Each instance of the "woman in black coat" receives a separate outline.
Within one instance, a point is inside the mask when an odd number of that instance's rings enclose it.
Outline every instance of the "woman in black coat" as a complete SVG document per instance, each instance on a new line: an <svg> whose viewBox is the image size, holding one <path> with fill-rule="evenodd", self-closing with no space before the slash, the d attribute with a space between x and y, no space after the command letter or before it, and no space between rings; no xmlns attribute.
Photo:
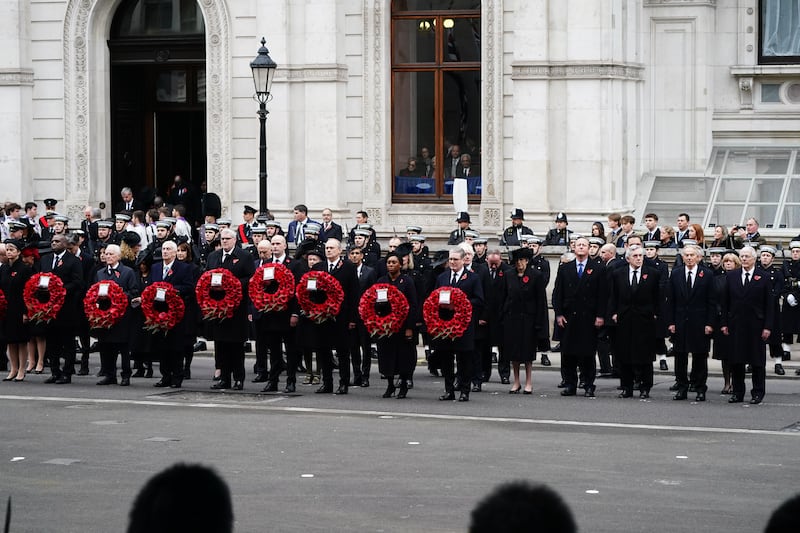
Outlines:
<svg viewBox="0 0 800 533"><path fill-rule="evenodd" d="M521 390L520 377L520 364L525 363L526 381L523 394L532 394L532 362L541 338L547 338L548 324L544 276L537 270L528 265L533 252L528 248L520 248L512 252L514 271L509 272L504 277L505 281L502 308L503 340L504 357L511 361L514 379L510 393L517 393Z"/></svg>
<svg viewBox="0 0 800 533"><path fill-rule="evenodd" d="M191 363L193 359L194 347L199 331L199 327L201 323L201 316L199 306L196 298L196 294L193 290L185 299L185 339L183 344L184 360L183 380L191 379ZM178 245L177 260L188 263L192 266L192 273L195 286L201 274L200 268L195 261L192 251L192 247L188 243L184 242Z"/></svg>
<svg viewBox="0 0 800 533"><path fill-rule="evenodd" d="M724 383L721 394L732 394L731 370L729 358L732 351L733 340L731 336L722 334L720 328L722 321L722 308L721 303L726 285L725 272L737 269L741 267L741 262L735 253L727 253L722 260L722 270L715 277L715 289L717 292L717 320L714 325L713 342L713 351L712 358L721 361Z"/></svg>
<svg viewBox="0 0 800 533"><path fill-rule="evenodd" d="M401 267L402 260L396 250L388 253L386 260L387 274L378 279L376 283L386 283L394 286L404 295L409 305L409 311L404 324L398 333L377 340L379 371L387 380L388 386L382 398L390 398L395 392L394 376L399 374L400 384L397 399L407 398L408 382L411 378L416 364L415 328L419 312L416 288L413 280L406 274L402 274ZM376 304L377 307L386 304Z"/></svg>
<svg viewBox="0 0 800 533"><path fill-rule="evenodd" d="M7 345L7 351L10 364L9 374L2 380L20 382L24 380L26 368L27 354L27 343L29 339L28 318L23 296L25 284L33 274L32 269L21 261L21 252L24 245L22 241L17 239L8 239L5 241L7 262L0 266L0 285L7 302L6 316L2 323L0 334Z"/></svg>

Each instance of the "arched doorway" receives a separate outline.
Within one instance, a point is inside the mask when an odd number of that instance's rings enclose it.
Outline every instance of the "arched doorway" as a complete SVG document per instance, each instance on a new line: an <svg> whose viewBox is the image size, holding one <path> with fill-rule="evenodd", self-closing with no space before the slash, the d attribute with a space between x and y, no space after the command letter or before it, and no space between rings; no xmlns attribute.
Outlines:
<svg viewBox="0 0 800 533"><path fill-rule="evenodd" d="M196 0L124 0L117 9L112 22L108 45L110 53L111 149L111 195L112 205L117 201L120 189L128 185L146 203L156 193L166 195L175 175L179 174L197 187L207 178L206 143L206 73L205 26L202 13Z"/></svg>

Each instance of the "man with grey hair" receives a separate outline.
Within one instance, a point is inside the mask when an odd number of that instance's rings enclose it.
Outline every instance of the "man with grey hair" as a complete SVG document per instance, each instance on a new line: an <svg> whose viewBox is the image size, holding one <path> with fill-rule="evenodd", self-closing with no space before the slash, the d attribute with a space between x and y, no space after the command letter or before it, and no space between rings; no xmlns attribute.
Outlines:
<svg viewBox="0 0 800 533"><path fill-rule="evenodd" d="M619 398L629 398L633 396L634 375L638 375L641 382L639 398L647 399L653 383L653 365L656 349L656 328L658 315L661 311L661 287L659 271L644 264L644 251L640 245L632 245L626 249L625 256L628 266L615 269L609 276L610 283L608 315L617 326L613 341L613 352L619 364L622 390Z"/></svg>
<svg viewBox="0 0 800 533"><path fill-rule="evenodd" d="M685 400L689 389L688 366L688 353L692 353L692 375L698 402L706 400L708 369L707 360L710 347L710 341L716 319L717 301L713 272L702 263L703 251L697 245L685 244L681 251L683 265L672 270L667 287L666 323L672 339L677 391L673 400Z"/></svg>
<svg viewBox="0 0 800 533"><path fill-rule="evenodd" d="M750 363L752 370L751 404L760 404L765 394L766 343L769 339L775 318L773 299L769 278L763 270L756 265L756 252L751 246L745 246L738 252L742 264L740 268L726 272L721 298L722 309L721 332L732 337L730 358L733 387L733 393L728 403L740 403L744 401L745 387L745 366Z"/></svg>
<svg viewBox="0 0 800 533"><path fill-rule="evenodd" d="M130 212L143 209L143 207L139 201L135 200L132 189L126 186L121 189L120 194L121 200L115 205L115 213L120 213L124 211Z"/></svg>

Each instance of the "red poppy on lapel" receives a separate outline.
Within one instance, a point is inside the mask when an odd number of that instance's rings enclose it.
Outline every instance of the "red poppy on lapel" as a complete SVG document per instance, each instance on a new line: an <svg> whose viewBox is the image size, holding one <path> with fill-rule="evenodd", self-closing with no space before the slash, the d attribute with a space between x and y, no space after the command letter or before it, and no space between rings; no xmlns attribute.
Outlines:
<svg viewBox="0 0 800 533"><path fill-rule="evenodd" d="M648 274L643 274L642 276L642 280L646 280L648 276Z"/></svg>
<svg viewBox="0 0 800 533"><path fill-rule="evenodd" d="M754 275L753 279L757 281L761 279L761 276L759 275Z"/></svg>
<svg viewBox="0 0 800 533"><path fill-rule="evenodd" d="M59 267L63 266L63 260L59 260L57 264L58 268Z"/></svg>
<svg viewBox="0 0 800 533"><path fill-rule="evenodd" d="M234 258L233 261L234 265L235 264L239 262L239 259Z"/></svg>
<svg viewBox="0 0 800 533"><path fill-rule="evenodd" d="M16 277L17 276L17 272L15 271L11 273L12 278L13 277Z"/></svg>
<svg viewBox="0 0 800 533"><path fill-rule="evenodd" d="M467 277L466 271L465 273L463 273L459 281L464 281Z"/></svg>
<svg viewBox="0 0 800 533"><path fill-rule="evenodd" d="M529 282L529 277L527 275L522 277L522 282L526 284Z"/></svg>
<svg viewBox="0 0 800 533"><path fill-rule="evenodd" d="M501 277L505 276L504 275L503 271L498 271L497 276Z"/></svg>
<svg viewBox="0 0 800 533"><path fill-rule="evenodd" d="M698 274L698 277L701 277L701 279L704 275L704 271L700 271Z"/></svg>
<svg viewBox="0 0 800 533"><path fill-rule="evenodd" d="M171 269L171 268L167 271L166 275L169 276L171 276L173 273Z"/></svg>
<svg viewBox="0 0 800 533"><path fill-rule="evenodd" d="M114 273L117 279L118 277L119 279L120 275L119 271L115 271Z"/></svg>
<svg viewBox="0 0 800 533"><path fill-rule="evenodd" d="M593 274L592 273L592 269L588 269L587 271L586 269L586 274L589 275Z"/></svg>

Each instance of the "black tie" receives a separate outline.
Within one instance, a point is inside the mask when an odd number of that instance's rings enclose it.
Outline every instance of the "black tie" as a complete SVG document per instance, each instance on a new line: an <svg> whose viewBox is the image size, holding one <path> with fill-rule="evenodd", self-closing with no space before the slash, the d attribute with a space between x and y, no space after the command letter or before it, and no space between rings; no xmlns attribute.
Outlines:
<svg viewBox="0 0 800 533"><path fill-rule="evenodd" d="M744 285L746 286L750 281L750 274L751 273L747 272L745 274L745 280Z"/></svg>
<svg viewBox="0 0 800 533"><path fill-rule="evenodd" d="M496 279L496 270L497 269L493 268L491 270L491 276L493 280Z"/></svg>
<svg viewBox="0 0 800 533"><path fill-rule="evenodd" d="M691 292L692 288L692 272L690 271L688 271L687 276L687 291L690 292Z"/></svg>
<svg viewBox="0 0 800 533"><path fill-rule="evenodd" d="M335 265L334 263L330 263L329 266L329 273L333 273L334 269L335 269Z"/></svg>
<svg viewBox="0 0 800 533"><path fill-rule="evenodd" d="M638 281L637 276L638 274L638 270L634 270L632 279L631 284L631 288L635 291L638 287Z"/></svg>
<svg viewBox="0 0 800 533"><path fill-rule="evenodd" d="M456 286L458 280L457 273L458 272L453 272L452 276L451 285L452 286Z"/></svg>
<svg viewBox="0 0 800 533"><path fill-rule="evenodd" d="M228 259L230 255L229 252L224 252L223 254L223 258L222 263L225 263Z"/></svg>

